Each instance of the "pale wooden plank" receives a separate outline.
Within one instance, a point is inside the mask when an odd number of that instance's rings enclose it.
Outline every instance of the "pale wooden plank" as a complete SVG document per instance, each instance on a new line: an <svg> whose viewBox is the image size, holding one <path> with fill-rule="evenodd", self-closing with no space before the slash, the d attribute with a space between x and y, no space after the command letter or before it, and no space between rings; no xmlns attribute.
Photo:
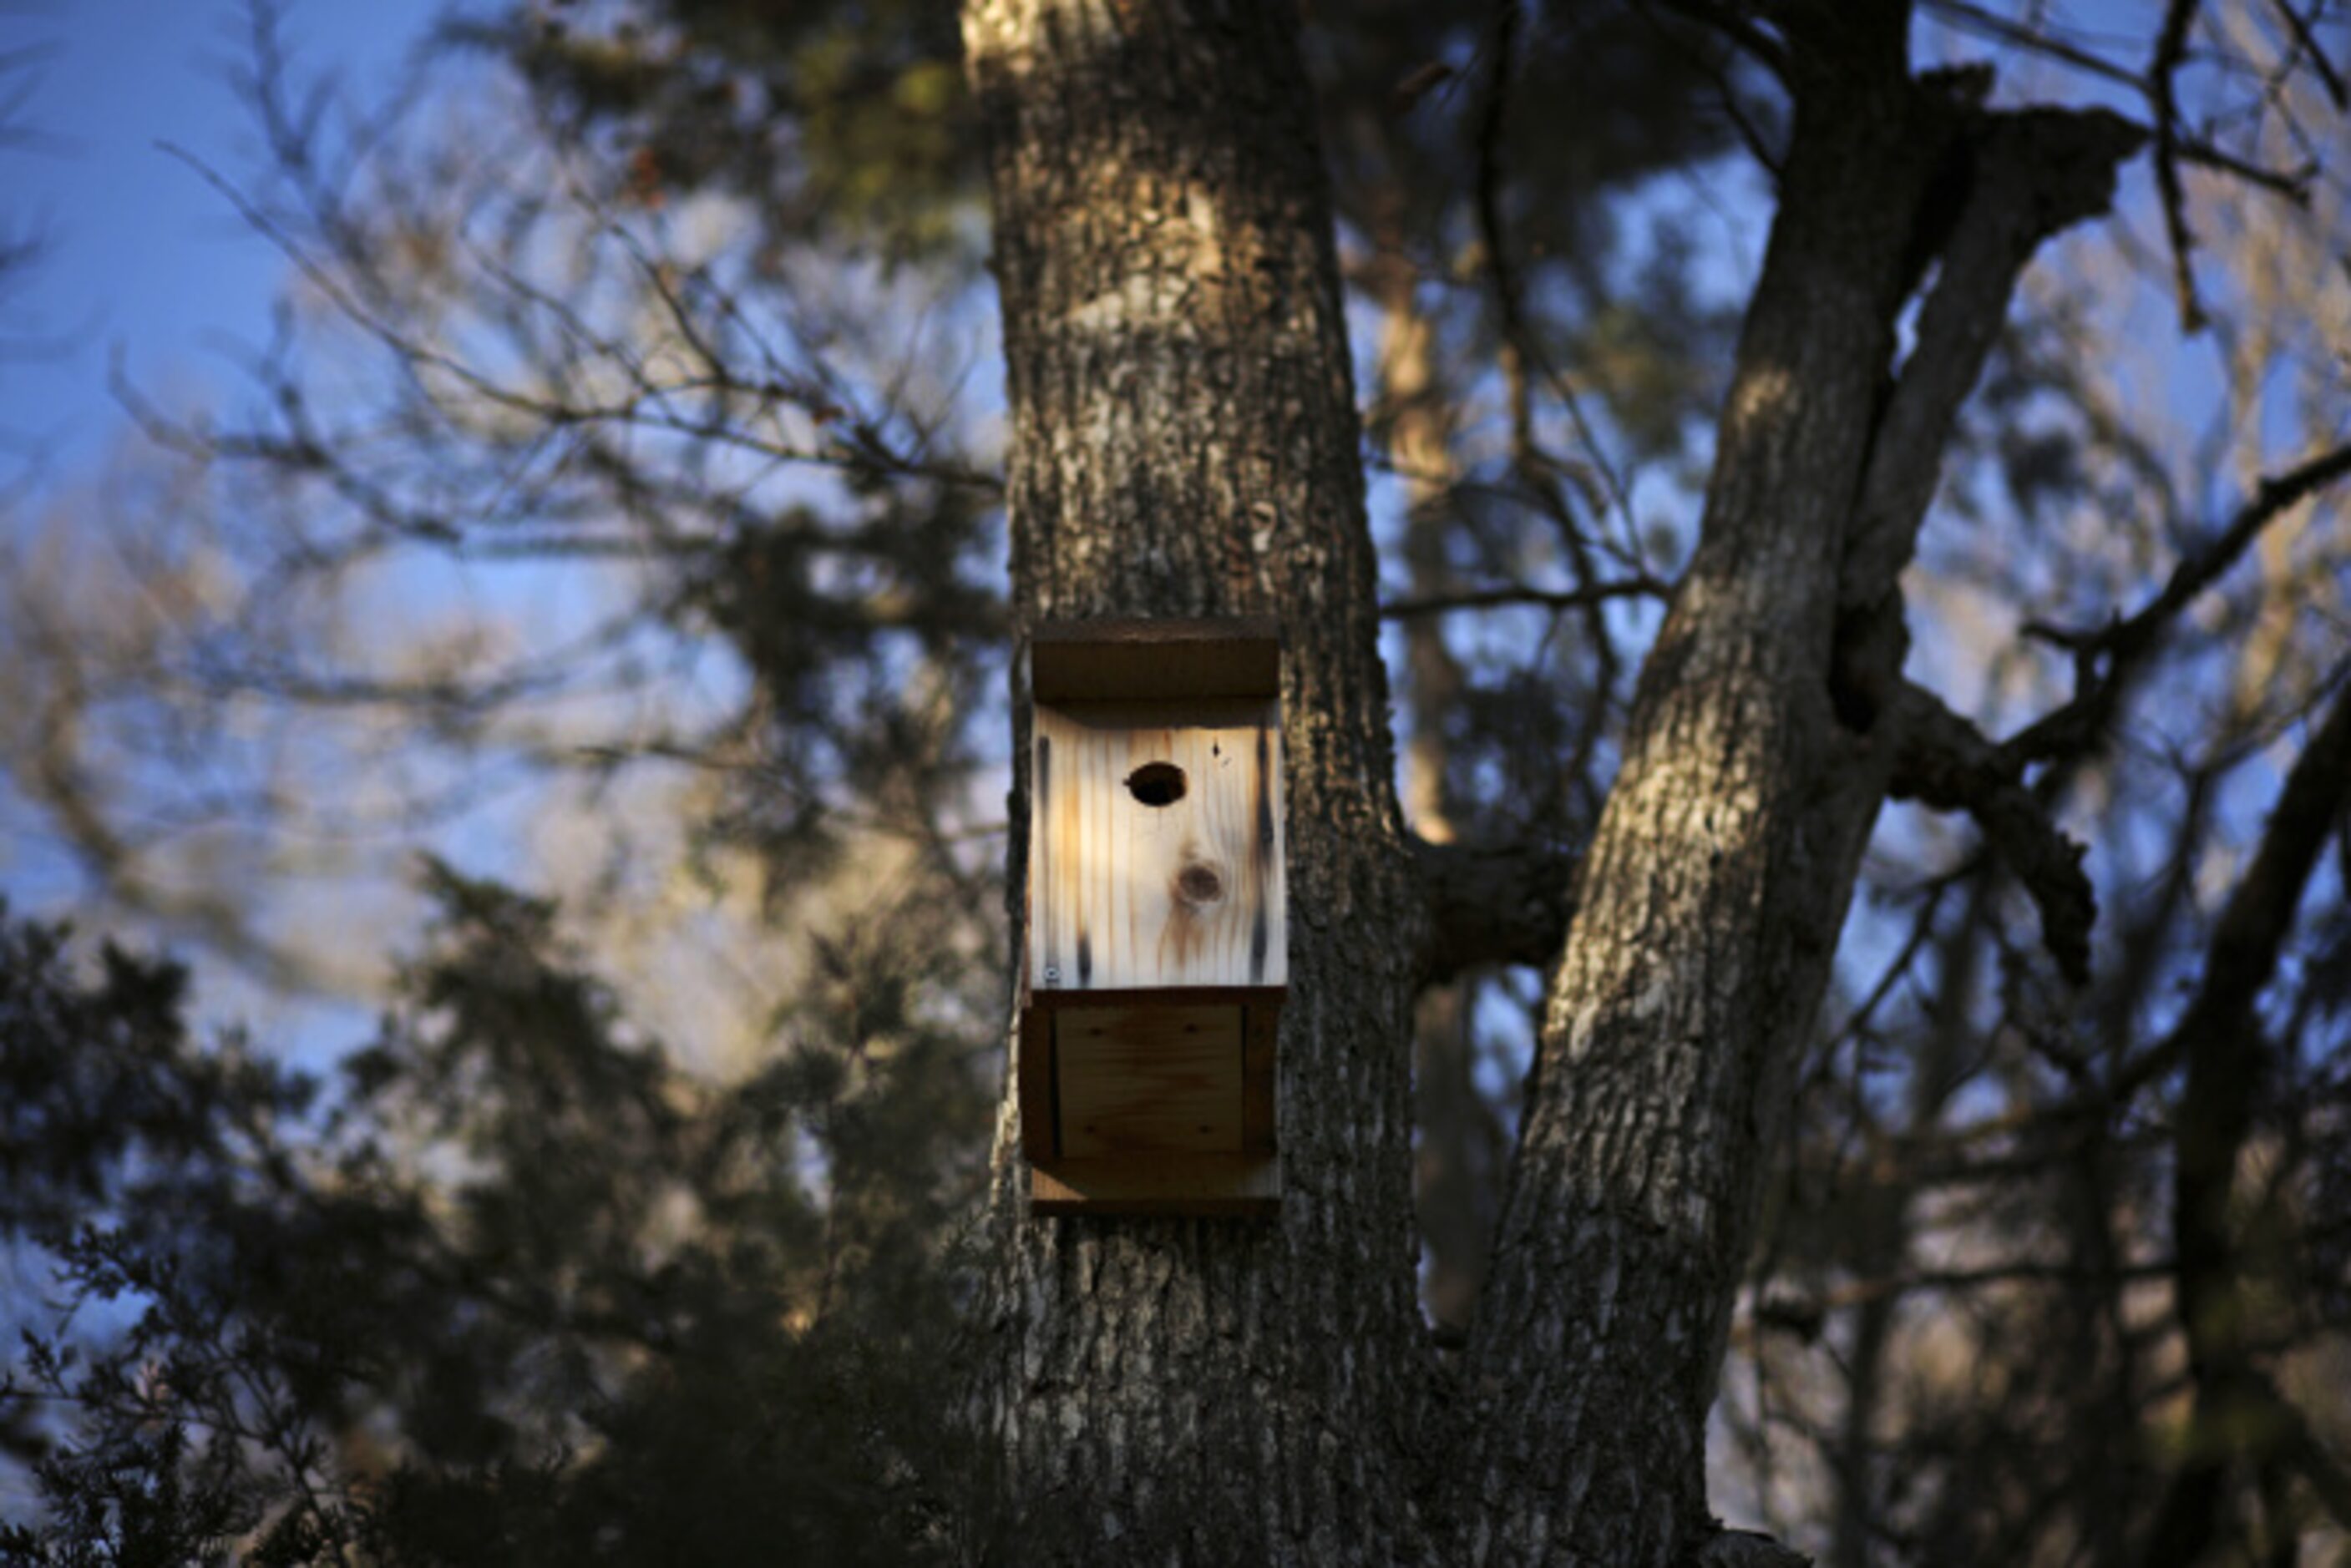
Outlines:
<svg viewBox="0 0 2351 1568"><path fill-rule="evenodd" d="M1065 1158L1123 1155L1144 1151L1238 1152L1243 1140L1241 1008L1214 1006L1064 1008L1053 1010L1060 1152Z"/></svg>
<svg viewBox="0 0 2351 1568"><path fill-rule="evenodd" d="M1035 727L1035 829L1031 834L1029 984L1039 991L1129 989L1192 985L1282 986L1287 966L1280 742L1275 703L1263 701L1189 705L1085 704L1038 708ZM1162 805L1138 801L1128 781L1152 763L1172 765L1185 775L1182 797Z"/></svg>

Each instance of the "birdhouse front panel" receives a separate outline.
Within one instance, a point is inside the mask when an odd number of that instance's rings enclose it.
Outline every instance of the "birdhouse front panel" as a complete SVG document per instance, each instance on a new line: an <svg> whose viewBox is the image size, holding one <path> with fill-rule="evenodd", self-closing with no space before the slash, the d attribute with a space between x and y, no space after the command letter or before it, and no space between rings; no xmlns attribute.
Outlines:
<svg viewBox="0 0 2351 1568"><path fill-rule="evenodd" d="M1199 987L1280 986L1286 983L1280 746L1277 702L1269 699L1203 699L1182 704L1094 701L1040 706L1036 716L1033 782L1036 828L1030 846L1029 983L1033 992Z"/></svg>

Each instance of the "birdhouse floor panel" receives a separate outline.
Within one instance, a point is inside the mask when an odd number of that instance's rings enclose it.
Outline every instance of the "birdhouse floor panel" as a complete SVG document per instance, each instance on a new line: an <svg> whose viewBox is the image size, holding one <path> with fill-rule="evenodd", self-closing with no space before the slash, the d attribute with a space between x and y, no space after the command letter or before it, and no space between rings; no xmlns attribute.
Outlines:
<svg viewBox="0 0 2351 1568"><path fill-rule="evenodd" d="M1164 1153L1145 1158L1068 1159L1031 1168L1030 1207L1039 1215L1103 1217L1156 1216L1230 1219L1278 1216L1280 1203L1280 1161L1271 1155Z"/></svg>

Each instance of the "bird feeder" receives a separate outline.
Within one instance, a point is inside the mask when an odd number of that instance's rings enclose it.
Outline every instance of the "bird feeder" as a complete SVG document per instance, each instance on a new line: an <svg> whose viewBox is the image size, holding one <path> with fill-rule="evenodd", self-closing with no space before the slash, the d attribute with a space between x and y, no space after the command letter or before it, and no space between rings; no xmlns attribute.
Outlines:
<svg viewBox="0 0 2351 1568"><path fill-rule="evenodd" d="M1018 1087L1033 1213L1247 1216L1276 1212L1280 1188L1274 1114L1274 1052L1287 969L1279 629L1271 619L1049 622L1033 630L1028 655L1034 710L1028 897Z"/></svg>

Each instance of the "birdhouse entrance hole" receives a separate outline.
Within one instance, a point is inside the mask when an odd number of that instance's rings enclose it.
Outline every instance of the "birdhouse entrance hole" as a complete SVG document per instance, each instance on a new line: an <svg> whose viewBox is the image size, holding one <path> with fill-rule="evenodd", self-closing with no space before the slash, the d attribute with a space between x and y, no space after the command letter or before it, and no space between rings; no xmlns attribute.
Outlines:
<svg viewBox="0 0 2351 1568"><path fill-rule="evenodd" d="M1184 770L1170 763L1153 763L1137 769L1125 780L1126 787L1136 801L1148 807L1165 807L1183 798L1186 793L1186 784Z"/></svg>
<svg viewBox="0 0 2351 1568"><path fill-rule="evenodd" d="M1279 1211L1280 1179L1275 1132L1275 1050L1287 969L1279 634L1272 621L1049 622L1031 634L1028 664L1034 703L1028 892L1018 1090L1032 1211L1043 1214L1264 1216Z"/></svg>

